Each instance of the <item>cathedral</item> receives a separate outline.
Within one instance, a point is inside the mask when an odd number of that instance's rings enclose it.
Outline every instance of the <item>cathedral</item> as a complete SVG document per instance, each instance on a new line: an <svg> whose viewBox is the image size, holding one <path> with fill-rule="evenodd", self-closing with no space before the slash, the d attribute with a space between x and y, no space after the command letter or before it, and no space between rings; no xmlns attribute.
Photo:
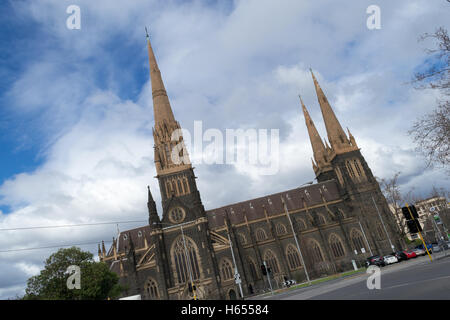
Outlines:
<svg viewBox="0 0 450 320"><path fill-rule="evenodd" d="M368 256L386 254L402 249L402 242L388 205L372 172L360 151L353 135L344 131L312 71L312 78L325 125L328 139L322 140L301 97L300 101L313 152L312 166L318 183L316 183L205 211L188 154L184 154L182 163L174 163L170 155L178 141L171 141L172 131L181 128L173 113L150 40L147 34L154 117L154 158L162 203L163 215L159 216L149 187L148 192L148 206L149 224L135 229L120 232L107 251L103 242L99 247L99 258L120 276L120 283L126 288L122 296L140 295L142 299L237 299L266 291L271 285L274 289L281 288L285 280L295 280L299 283L353 269L353 260L360 267Z"/></svg>

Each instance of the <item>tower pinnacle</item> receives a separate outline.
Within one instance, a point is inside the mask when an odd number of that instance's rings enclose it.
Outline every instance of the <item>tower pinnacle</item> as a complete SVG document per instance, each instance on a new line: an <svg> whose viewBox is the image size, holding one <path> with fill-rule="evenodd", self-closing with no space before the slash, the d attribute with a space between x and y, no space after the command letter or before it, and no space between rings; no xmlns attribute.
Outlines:
<svg viewBox="0 0 450 320"><path fill-rule="evenodd" d="M181 128L179 124L175 119L160 72L151 44L149 36L146 27L146 34L148 50L153 104L155 125L153 131L155 146L155 164L158 175L165 173L172 173L183 170L187 168L191 168L189 157L186 149L184 145L183 138L180 132Z"/></svg>
<svg viewBox="0 0 450 320"><path fill-rule="evenodd" d="M161 75L151 44L147 29L146 30L146 34L148 50L150 70L150 74L152 90L153 103L155 124L161 123L165 120L169 122L171 121L175 122L175 120L169 100Z"/></svg>
<svg viewBox="0 0 450 320"><path fill-rule="evenodd" d="M349 151L353 148L350 142L340 124L326 97L315 76L312 70L310 69L314 83L317 96L318 100L324 120L327 132L328 139L331 145L331 147L337 154Z"/></svg>
<svg viewBox="0 0 450 320"><path fill-rule="evenodd" d="M307 109L302 100L301 96L299 95L300 100L302 107L303 112L312 148L315 162L317 163L317 168L323 168L328 165L327 152L324 144L311 118ZM313 163L313 167L316 167Z"/></svg>

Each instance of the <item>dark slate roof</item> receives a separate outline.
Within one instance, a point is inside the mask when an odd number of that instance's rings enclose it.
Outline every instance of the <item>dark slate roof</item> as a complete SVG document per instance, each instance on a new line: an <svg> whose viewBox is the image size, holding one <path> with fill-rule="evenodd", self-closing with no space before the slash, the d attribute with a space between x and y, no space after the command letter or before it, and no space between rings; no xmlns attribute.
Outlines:
<svg viewBox="0 0 450 320"><path fill-rule="evenodd" d="M323 203L319 189L321 189L324 197L327 202L340 199L339 194L335 179L324 182L285 191L245 201L232 204L222 207L205 211L208 218L209 227L212 229L219 227L224 226L224 222L225 210L227 210L229 218L232 224L245 223L244 210L248 221L256 220L265 216L263 206L266 208L268 216L279 214L285 211L281 199L283 197L289 211L303 208L303 202L302 198L304 198L308 207Z"/></svg>
<svg viewBox="0 0 450 320"><path fill-rule="evenodd" d="M143 248L145 246L144 237L147 239L148 246L150 246L150 225L143 226L133 229L120 232L117 239L118 245L118 252L123 252L130 248L130 237L132 241L135 249ZM109 253L108 251L108 255L112 254L111 248Z"/></svg>
<svg viewBox="0 0 450 320"><path fill-rule="evenodd" d="M327 202L340 199L338 190L335 179L324 182L285 191L245 201L206 211L209 227L212 229L224 226L224 222L225 210L227 210L231 223L234 224L245 223L243 212L245 211L248 221L259 219L264 217L263 205L265 206L268 216L270 216L282 213L284 210L281 200L281 196L285 201L289 211L303 208L302 196L309 207L323 203L319 190L320 188ZM147 240L148 246L151 246L150 237L150 226L147 225L133 229L120 232L117 240L118 244L118 253L126 252L130 247L130 236L136 250L145 246L144 241L144 236ZM112 246L108 252L108 256L112 256Z"/></svg>

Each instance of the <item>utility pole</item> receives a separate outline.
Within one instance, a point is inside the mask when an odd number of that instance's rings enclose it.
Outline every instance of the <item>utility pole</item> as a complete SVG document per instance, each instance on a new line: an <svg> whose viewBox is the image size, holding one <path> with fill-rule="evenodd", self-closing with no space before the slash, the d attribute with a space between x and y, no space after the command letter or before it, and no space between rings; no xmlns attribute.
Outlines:
<svg viewBox="0 0 450 320"><path fill-rule="evenodd" d="M266 261L263 261L264 266L266 270L268 280L271 292L272 296L273 294L273 293L270 277L270 273L267 267Z"/></svg>
<svg viewBox="0 0 450 320"><path fill-rule="evenodd" d="M281 197L282 202L284 206L285 212L287 216L290 223L290 224L296 244L301 260L301 262L304 268L306 277L309 284L310 286L311 284L311 283L307 270L303 257L298 241L290 216L288 211L287 206L283 198Z"/></svg>
<svg viewBox="0 0 450 320"><path fill-rule="evenodd" d="M240 274L239 274L235 258L233 248L232 242L229 233L227 229L228 239L230 244L230 248L232 256L235 271L234 276L235 274L235 281L238 285L240 290L241 297L242 299L244 298L241 281Z"/></svg>
<svg viewBox="0 0 450 320"><path fill-rule="evenodd" d="M392 250L395 251L395 248L392 243L386 228L380 213L373 197L372 195L371 197L372 199L375 207L376 209L382 224L385 232L387 236Z"/></svg>
<svg viewBox="0 0 450 320"><path fill-rule="evenodd" d="M359 225L362 232L365 240L368 246L368 248L370 252L371 256L373 256L373 254L369 243L367 238L366 237L365 233L363 229L360 221L358 220Z"/></svg>

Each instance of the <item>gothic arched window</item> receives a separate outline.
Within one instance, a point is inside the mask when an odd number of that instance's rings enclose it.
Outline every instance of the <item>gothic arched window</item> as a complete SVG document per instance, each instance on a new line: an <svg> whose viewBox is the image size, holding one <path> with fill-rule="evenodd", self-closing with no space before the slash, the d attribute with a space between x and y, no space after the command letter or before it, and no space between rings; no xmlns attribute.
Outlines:
<svg viewBox="0 0 450 320"><path fill-rule="evenodd" d="M356 169L359 176L362 176L362 172L359 164L357 160L355 158L354 163L354 165Z"/></svg>
<svg viewBox="0 0 450 320"><path fill-rule="evenodd" d="M333 254L335 258L341 257L345 255L345 252L341 241L335 234L331 234L329 242L330 242L330 246L332 250Z"/></svg>
<svg viewBox="0 0 450 320"><path fill-rule="evenodd" d="M326 223L326 218L321 214L318 215L318 219L319 225L327 224Z"/></svg>
<svg viewBox="0 0 450 320"><path fill-rule="evenodd" d="M304 220L300 218L296 218L296 221L295 219L297 226L297 228L300 230L306 230L307 228L306 224Z"/></svg>
<svg viewBox="0 0 450 320"><path fill-rule="evenodd" d="M176 188L175 181L173 181L171 182L172 190L175 194L177 194L176 190L178 190Z"/></svg>
<svg viewBox="0 0 450 320"><path fill-rule="evenodd" d="M349 161L346 161L346 163L347 169L350 175L350 176L354 178L355 176L355 174L351 164Z"/></svg>
<svg viewBox="0 0 450 320"><path fill-rule="evenodd" d="M280 223L276 225L276 233L279 235L283 235L287 233L287 231L285 225L281 223Z"/></svg>
<svg viewBox="0 0 450 320"><path fill-rule="evenodd" d="M239 235L238 233L239 239L241 243L242 244L246 244L247 241L245 235L243 233L239 233Z"/></svg>
<svg viewBox="0 0 450 320"><path fill-rule="evenodd" d="M259 278L257 270L256 265L254 262L251 258L248 258L249 266L250 271L252 279L255 280L259 279Z"/></svg>
<svg viewBox="0 0 450 320"><path fill-rule="evenodd" d="M267 239L267 238L266 234L264 230L260 228L256 232L256 237L258 241L262 241Z"/></svg>
<svg viewBox="0 0 450 320"><path fill-rule="evenodd" d="M298 251L293 245L289 244L287 247L286 251L287 261L288 259L289 268L292 270L298 269L301 265L300 257Z"/></svg>
<svg viewBox="0 0 450 320"><path fill-rule="evenodd" d="M152 279L148 279L145 285L145 291L147 295L150 299L158 299L160 298L157 283Z"/></svg>
<svg viewBox="0 0 450 320"><path fill-rule="evenodd" d="M180 179L178 179L177 182L179 193L180 194L184 194L184 191L183 191Z"/></svg>
<svg viewBox="0 0 450 320"><path fill-rule="evenodd" d="M309 246L309 250L311 254L312 258L315 263L323 262L324 260L320 246L315 240L310 240Z"/></svg>
<svg viewBox="0 0 450 320"><path fill-rule="evenodd" d="M270 250L269 250L265 253L264 258L265 262L266 261L268 267L270 267L273 274L276 274L280 272L277 259L274 253Z"/></svg>
<svg viewBox="0 0 450 320"><path fill-rule="evenodd" d="M233 279L234 275L232 266L231 262L227 259L223 259L220 265L220 271L222 278L223 281Z"/></svg>
<svg viewBox="0 0 450 320"><path fill-rule="evenodd" d="M189 193L189 187L188 189L187 179L185 178L184 177L183 182L185 193Z"/></svg>
<svg viewBox="0 0 450 320"><path fill-rule="evenodd" d="M353 229L351 233L351 239L355 249L359 251L360 250L363 248L365 248L364 241L362 235L358 230L354 229Z"/></svg>
<svg viewBox="0 0 450 320"><path fill-rule="evenodd" d="M198 254L196 246L190 238L180 236L176 241L173 246L172 251L172 255L176 273L178 278L178 283L184 283L189 280L192 274L193 281L200 278L200 272L198 260Z"/></svg>

